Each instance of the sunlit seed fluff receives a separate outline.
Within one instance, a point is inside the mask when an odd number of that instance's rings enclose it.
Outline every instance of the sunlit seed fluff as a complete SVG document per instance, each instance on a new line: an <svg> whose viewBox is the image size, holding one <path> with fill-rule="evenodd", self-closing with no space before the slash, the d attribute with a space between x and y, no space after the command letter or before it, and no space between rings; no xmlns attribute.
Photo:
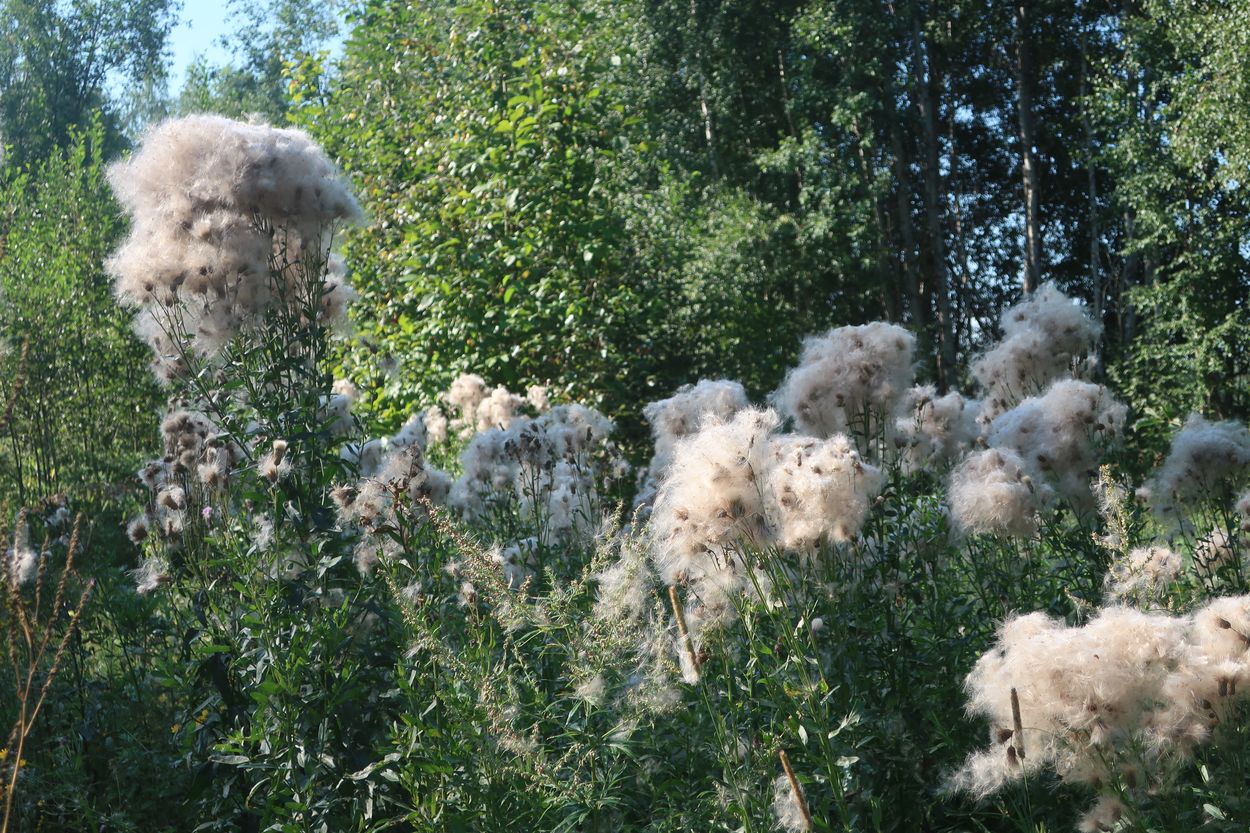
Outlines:
<svg viewBox="0 0 1250 833"><path fill-rule="evenodd" d="M410 446L415 446L424 451L428 447L429 437L426 424L426 414L418 413L409 417L397 432L388 438L386 445L388 449L403 448Z"/></svg>
<svg viewBox="0 0 1250 833"><path fill-rule="evenodd" d="M1010 449L992 448L967 455L953 471L949 479L948 500L952 518L965 532L1027 537L1036 532L1040 513L1046 510L1053 501L1053 491L1020 456Z"/></svg>
<svg viewBox="0 0 1250 833"><path fill-rule="evenodd" d="M715 585L730 588L742 581L744 568L738 555L744 546L765 547L769 539L763 496L765 472L771 463L769 445L771 433L780 421L775 411L741 410L730 422L709 417L697 433L678 442L668 475L660 487L651 519L654 561L665 584L701 581L720 573Z"/></svg>
<svg viewBox="0 0 1250 833"><path fill-rule="evenodd" d="M913 472L942 467L962 457L972 445L979 433L977 422L979 403L967 401L955 390L939 397L933 385L911 387L901 401L893 428L893 444L898 449L905 471Z"/></svg>
<svg viewBox="0 0 1250 833"><path fill-rule="evenodd" d="M329 228L338 221L356 221L361 213L344 180L318 146L302 131L245 124L214 116L197 115L161 122L146 133L135 155L109 168L109 183L131 219L130 234L107 262L120 301L140 308L137 330L146 337L155 352L154 369L166 381L187 370L179 352L185 350L210 359L240 330L255 323L277 303L292 305L313 293L290 289L323 280L323 273L309 274L304 252L317 249L321 263L329 261ZM330 263L318 315L324 322L340 316L351 294L338 267ZM273 269L282 272L282 280L273 278Z"/></svg>
<svg viewBox="0 0 1250 833"><path fill-rule="evenodd" d="M1094 804L1079 818L1077 830L1081 833L1108 833L1114 829L1123 816L1125 811L1124 804L1118 796L1112 793L1101 793Z"/></svg>
<svg viewBox="0 0 1250 833"><path fill-rule="evenodd" d="M875 322L865 325L836 328L821 336L811 336L804 341L798 363L772 397L783 413L793 418L799 432L822 438L843 434L875 436L885 430L898 402L912 382L915 339L906 329L883 322Z"/></svg>
<svg viewBox="0 0 1250 833"><path fill-rule="evenodd" d="M461 453L462 475L450 486L449 505L469 521L488 517L497 507L506 505L519 512L525 522L534 522L544 529L549 543L587 542L601 521L596 479L611 471L621 456L609 440L614 428L613 423L598 411L578 404L558 405L536 418L517 416L507 429L495 428L476 433Z"/></svg>
<svg viewBox="0 0 1250 833"><path fill-rule="evenodd" d="M980 796L995 791L1008 782L1049 767L1065 780L1093 784L1107 783L1113 750L1139 733L1159 701L1166 682L1185 655L1185 620L1159 614L1149 614L1122 607L1104 608L1083 627L1069 627L1040 613L1011 618L1001 626L995 645L979 659L965 681L969 712L987 718L991 728L991 747L971 757L953 778L952 786ZM1012 702L1013 688L1018 694L1022 736L1017 737Z"/></svg>
<svg viewBox="0 0 1250 833"><path fill-rule="evenodd" d="M463 473L452 485L449 497L449 505L464 517L471 520L483 517L490 512L489 502L493 493L510 493L520 468L519 463L505 452L505 444L508 440L508 434L500 428L474 434L459 456Z"/></svg>
<svg viewBox="0 0 1250 833"><path fill-rule="evenodd" d="M448 436L449 420L442 410L436 405L430 407L424 414L424 423L427 433L427 443L436 445L444 443Z"/></svg>
<svg viewBox="0 0 1250 833"><path fill-rule="evenodd" d="M185 490L178 486L169 485L163 488L157 495L156 501L158 505L166 509L175 510L182 510L186 508L187 504Z"/></svg>
<svg viewBox="0 0 1250 833"><path fill-rule="evenodd" d="M1102 386L1070 379L1053 383L1042 396L1029 398L993 420L988 439L990 446L1014 450L1032 468L1041 473L1060 495L1081 509L1093 508L1095 501L1091 486L1097 478L1101 448L1118 443L1122 436L1127 413L1126 406L1119 402Z"/></svg>
<svg viewBox="0 0 1250 833"><path fill-rule="evenodd" d="M291 459L287 454L288 444L283 440L275 440L272 445L270 450L258 463L258 474L271 484L275 484L290 473L292 464Z"/></svg>
<svg viewBox="0 0 1250 833"><path fill-rule="evenodd" d="M875 498L884 487L885 477L880 470L863 462L851 441L845 436L837 435L823 441L795 436L775 437L770 443L771 464L767 471L767 515L775 543L783 549L795 551L812 551L823 540L846 542L859 530Z"/></svg>
<svg viewBox="0 0 1250 833"><path fill-rule="evenodd" d="M5 554L7 578L13 586L20 587L33 581L36 573L39 561L39 555L35 548L31 546L29 528L23 512L19 517L12 546Z"/></svg>
<svg viewBox="0 0 1250 833"><path fill-rule="evenodd" d="M533 577L537 566L537 552L539 543L536 538L530 537L491 551L490 558L498 567L503 576L505 585L511 590L519 590Z"/></svg>
<svg viewBox="0 0 1250 833"><path fill-rule="evenodd" d="M619 623L635 623L644 619L654 603L655 578L651 571L645 546L632 538L623 538L620 545L619 557L593 576L597 584L597 592L593 615L598 620Z"/></svg>
<svg viewBox="0 0 1250 833"><path fill-rule="evenodd" d="M371 439L366 441L345 444L340 451L340 458L346 462L355 465L359 474L366 477L374 475L382 464L382 459L385 449L380 439Z"/></svg>
<svg viewBox="0 0 1250 833"><path fill-rule="evenodd" d="M1181 557L1165 547L1152 546L1134 549L1125 556L1113 562L1106 578L1106 596L1109 601L1134 604L1142 606L1162 599L1171 583L1177 579L1181 568Z"/></svg>
<svg viewBox="0 0 1250 833"><path fill-rule="evenodd" d="M442 398L451 410L453 417L450 422L450 429L463 438L470 436L476 428L478 407L489 393L485 380L481 376L466 373L456 378Z"/></svg>
<svg viewBox="0 0 1250 833"><path fill-rule="evenodd" d="M1046 283L1029 296L1005 312L1000 321L1004 336L1003 340L972 362L971 373L986 392L989 418L1047 387L1052 382L1070 375L1073 363L1093 350L1101 334L1101 325L1051 283Z"/></svg>
<svg viewBox="0 0 1250 833"><path fill-rule="evenodd" d="M497 386L479 402L476 411L476 430L481 431L497 428L508 429L526 403L524 398L511 393L504 386Z"/></svg>
<svg viewBox="0 0 1250 833"><path fill-rule="evenodd" d="M788 833L800 833L811 829L799 800L787 776L783 774L774 779L773 785L773 800L772 805L773 813L779 826Z"/></svg>
<svg viewBox="0 0 1250 833"><path fill-rule="evenodd" d="M1069 627L1040 613L1012 618L1002 625L995 646L980 659L966 680L970 711L990 719L991 747L972 755L951 782L954 787L983 795L1041 768L1051 768L1064 780L1104 787L1118 778L1131 783L1140 780L1142 766L1153 781L1163 780L1231 717L1246 694L1250 671L1250 596L1216 598L1189 615L1172 616L1117 607L1102 608L1084 627ZM1012 690L1018 691L1021 719L1018 729L1012 715Z"/></svg>
<svg viewBox="0 0 1250 833"><path fill-rule="evenodd" d="M133 543L140 544L148 538L151 522L151 518L146 515L141 515L129 521L126 528L127 536Z"/></svg>
<svg viewBox="0 0 1250 833"><path fill-rule="evenodd" d="M352 405L356 398L354 393L339 392L321 398L319 404L318 419L322 426L331 436L340 437L350 434L354 427L354 419L351 411Z"/></svg>
<svg viewBox="0 0 1250 833"><path fill-rule="evenodd" d="M429 505L441 505L446 502L451 482L450 476L428 464L419 445L412 444L394 447L379 458L379 462L372 472L363 476L351 490L336 492L335 501L339 508L340 518L350 522L359 522L369 529L385 524L395 524L396 499L400 497L407 510L419 517L427 516Z"/></svg>
<svg viewBox="0 0 1250 833"><path fill-rule="evenodd" d="M649 403L643 409L643 416L650 425L655 446L651 466L651 474L657 478L662 477L671 462L677 441L698 431L705 417L712 416L723 422L729 421L738 412L748 407L746 392L740 383L728 380L702 380L696 384L684 386L669 398Z"/></svg>
<svg viewBox="0 0 1250 833"><path fill-rule="evenodd" d="M134 579L136 592L142 595L150 594L170 580L168 565L162 557L149 557L144 559L140 567L130 573Z"/></svg>
<svg viewBox="0 0 1250 833"><path fill-rule="evenodd" d="M1221 529L1213 529L1195 541L1193 551L1193 560L1195 568L1202 576L1213 576L1238 561L1237 548L1226 532Z"/></svg>
<svg viewBox="0 0 1250 833"><path fill-rule="evenodd" d="M1151 478L1148 489L1152 507L1161 516L1177 516L1189 504L1203 498L1217 495L1220 484L1245 477L1250 466L1250 430L1240 422L1211 422L1196 413L1190 415L1183 427L1174 437L1167 457Z"/></svg>
<svg viewBox="0 0 1250 833"><path fill-rule="evenodd" d="M606 695L606 682L602 673L584 679L574 689L574 693L577 698L595 706L603 705Z"/></svg>
<svg viewBox="0 0 1250 833"><path fill-rule="evenodd" d="M533 408L536 413L541 414L545 413L550 410L551 406L548 387L541 385L532 385L527 389L525 398L529 405Z"/></svg>
<svg viewBox="0 0 1250 833"><path fill-rule="evenodd" d="M802 436L773 434L780 420L775 412L745 409L728 421L708 416L698 432L677 442L669 471L658 492L650 522L653 562L663 583L690 587L685 616L697 643L705 625L716 625L732 617L734 596L767 594L769 584L764 575L755 573L746 555L772 546L811 554L821 540L844 541L856 535L885 479L877 469L865 463L844 435L822 440Z"/></svg>

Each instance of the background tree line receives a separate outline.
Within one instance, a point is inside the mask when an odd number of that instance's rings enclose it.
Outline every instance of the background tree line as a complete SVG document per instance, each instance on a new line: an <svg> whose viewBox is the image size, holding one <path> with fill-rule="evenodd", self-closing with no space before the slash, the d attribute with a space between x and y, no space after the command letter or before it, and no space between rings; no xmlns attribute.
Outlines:
<svg viewBox="0 0 1250 833"><path fill-rule="evenodd" d="M0 55L0 125L8 184L56 162L89 178L91 155L116 156L151 119L170 113L211 110L303 126L328 145L355 179L372 220L346 244L362 299L342 357L344 373L374 391L365 406L381 423L393 422L466 368L509 386L545 381L621 415L700 376L739 377L757 397L774 388L808 332L881 317L904 323L922 338L923 375L943 388L961 384L962 361L990 336L1003 306L1046 280L1085 300L1105 326L1104 370L1135 405L1139 430L1156 439L1192 408L1221 418L1248 412L1250 248L1243 181L1250 157L1249 4L1242 2L951 2L832 0L793 2L362 2L310 11L290 2L236 5L230 64L193 64L180 91L169 92L167 38L179 11L175 2L5 0ZM0 257L6 336L14 347L30 332L23 288L48 280L12 245ZM2 238L34 228L16 221L40 189L9 186ZM74 150L87 124L97 125L92 154ZM98 282L102 241L82 266ZM49 236L47 252L72 250L73 243ZM116 211L97 188L101 218Z"/></svg>

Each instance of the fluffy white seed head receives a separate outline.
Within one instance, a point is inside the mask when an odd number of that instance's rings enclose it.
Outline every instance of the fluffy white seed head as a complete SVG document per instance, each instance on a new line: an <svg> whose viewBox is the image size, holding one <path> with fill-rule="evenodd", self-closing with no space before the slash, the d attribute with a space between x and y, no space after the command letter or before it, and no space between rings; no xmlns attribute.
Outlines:
<svg viewBox="0 0 1250 833"><path fill-rule="evenodd" d="M465 373L455 379L442 398L451 410L453 416L450 422L450 428L463 438L468 438L476 428L478 407L488 394L488 388L485 381L481 376Z"/></svg>
<svg viewBox="0 0 1250 833"><path fill-rule="evenodd" d="M511 393L504 386L497 386L479 402L476 411L476 430L481 431L497 428L508 429L526 403L526 399Z"/></svg>
<svg viewBox="0 0 1250 833"><path fill-rule="evenodd" d="M822 438L840 434L874 437L886 428L898 402L912 383L915 339L906 329L883 322L875 322L865 325L836 328L821 336L808 337L804 342L797 367L791 371L773 398L783 413L793 418L799 432Z"/></svg>
<svg viewBox="0 0 1250 833"><path fill-rule="evenodd" d="M671 397L650 403L643 408L643 415L650 425L654 444L653 456L640 484L635 502L640 506L650 507L654 502L659 483L663 480L672 461L675 447L678 441L698 431L705 418L713 417L723 422L729 421L738 412L749 406L745 390L739 383L728 380L703 380L694 385L683 386Z"/></svg>
<svg viewBox="0 0 1250 833"><path fill-rule="evenodd" d="M216 116L198 115L164 121L147 131L135 155L110 167L109 182L131 219L130 233L106 263L120 301L139 309L136 329L153 347L157 377L167 381L186 371L186 354L212 359L237 332L260 323L265 313L277 304L304 305L303 316L315 315L325 324L339 320L353 295L339 262L330 257L331 230L336 223L357 221L361 213L345 182L321 149L303 131L240 123Z"/></svg>
<svg viewBox="0 0 1250 833"><path fill-rule="evenodd" d="M1081 509L1091 509L1095 502L1091 484L1097 479L1101 448L1120 442L1127 414L1126 406L1116 401L1103 386L1069 379L1053 383L1043 395L1029 398L993 420L988 440L991 447L1010 448L1046 478L1059 494Z"/></svg>
<svg viewBox="0 0 1250 833"><path fill-rule="evenodd" d="M527 390L525 398L529 405L539 414L543 414L550 410L551 406L548 387L541 385L532 385Z"/></svg>
<svg viewBox="0 0 1250 833"><path fill-rule="evenodd" d="M1245 691L1250 669L1250 596L1215 599L1189 615L1173 616L1114 606L1102 609L1083 627L1070 627L1039 612L1009 619L1001 627L994 647L980 658L966 680L969 712L989 719L991 740L990 747L971 756L951 781L953 786L982 796L1039 769L1051 768L1064 780L1104 787L1117 776L1136 778L1139 766L1166 767L1184 759L1230 716ZM1016 724L1011 691L1018 695L1020 721Z"/></svg>
<svg viewBox="0 0 1250 833"><path fill-rule="evenodd" d="M1125 556L1113 562L1106 578L1106 596L1109 601L1145 607L1162 600L1168 588L1178 577L1182 564L1180 556L1167 548L1156 546L1136 548Z"/></svg>
<svg viewBox="0 0 1250 833"><path fill-rule="evenodd" d="M799 799L793 789L787 776L783 773L773 781L773 812L779 826L787 833L799 833L810 830L810 826L802 810Z"/></svg>
<svg viewBox="0 0 1250 833"><path fill-rule="evenodd" d="M1090 318L1088 313L1050 283L1046 283L1031 295L1006 311L1001 318L1004 339L975 360L971 367L972 375L987 393L986 417L990 419L1031 395L1046 389L1053 381L1072 375L1073 364L1092 351L1101 335L1101 325Z"/></svg>
<svg viewBox="0 0 1250 833"><path fill-rule="evenodd" d="M969 454L951 473L947 496L952 518L966 532L1024 537L1032 536L1037 530L1039 514L1049 507L1053 500L1053 491L1021 457L1010 449L993 448Z"/></svg>
<svg viewBox="0 0 1250 833"><path fill-rule="evenodd" d="M12 586L20 587L33 581L38 567L40 553L30 544L30 532L24 513L21 513L15 532L13 544L5 554L5 564L7 577Z"/></svg>
<svg viewBox="0 0 1250 833"><path fill-rule="evenodd" d="M708 418L700 431L678 442L667 477L659 489L651 521L656 566L665 584L708 583L709 589L719 586L733 588L740 583L744 568L738 556L744 546L765 547L770 539L764 502L765 473L770 465L770 436L781 421L775 412L749 409L741 411L730 421Z"/></svg>
<svg viewBox="0 0 1250 833"><path fill-rule="evenodd" d="M903 398L893 428L894 445L899 450L904 470L913 472L943 467L960 458L969 450L979 434L978 423L979 403L966 400L955 390L939 397L933 385L912 387Z"/></svg>
<svg viewBox="0 0 1250 833"><path fill-rule="evenodd" d="M850 440L841 434L822 441L808 436L773 434L781 419L774 411L747 408L725 422L714 415L705 418L699 431L678 441L667 474L658 491L651 520L653 560L662 582L690 587L692 601L685 615L696 638L703 625L722 623L733 616L733 597L745 593L767 592L768 583L762 575L752 575L746 552L774 547L811 555L821 541L844 541L856 535L885 480L879 470L863 462Z"/></svg>
<svg viewBox="0 0 1250 833"><path fill-rule="evenodd" d="M490 517L496 507L507 506L519 510L521 517L544 528L544 543L588 543L601 521L598 481L624 463L610 439L615 425L598 411L579 404L558 405L537 417L513 416L507 429L497 427L475 433L461 454L462 474L450 488L449 505L468 520Z"/></svg>
<svg viewBox="0 0 1250 833"><path fill-rule="evenodd" d="M824 441L795 436L776 437L770 443L770 465L766 473L767 493L766 510L774 543L784 549L794 551L813 551L822 540L847 541L857 533L868 513L874 499L884 486L885 478L881 471L863 461L851 441L846 436L836 435Z"/></svg>
<svg viewBox="0 0 1250 833"><path fill-rule="evenodd" d="M1243 478L1250 467L1250 432L1244 424L1237 422L1211 422L1196 413L1190 415L1183 427L1174 437L1167 457L1154 474L1148 486L1148 493L1152 507L1162 517L1176 517L1190 504L1202 498L1217 495L1222 484Z"/></svg>
<svg viewBox="0 0 1250 833"><path fill-rule="evenodd" d="M995 646L979 660L965 682L970 713L988 718L991 728L991 747L973 758L954 776L953 785L978 795L991 793L1009 781L1050 766L1065 780L1094 784L1107 783L1109 754L1120 743L1136 734L1157 704L1164 683L1184 655L1184 620L1117 607L1103 609L1083 627L1070 627L1039 612L1011 618L1001 626ZM1021 726L1015 726L1011 690L1017 692Z"/></svg>

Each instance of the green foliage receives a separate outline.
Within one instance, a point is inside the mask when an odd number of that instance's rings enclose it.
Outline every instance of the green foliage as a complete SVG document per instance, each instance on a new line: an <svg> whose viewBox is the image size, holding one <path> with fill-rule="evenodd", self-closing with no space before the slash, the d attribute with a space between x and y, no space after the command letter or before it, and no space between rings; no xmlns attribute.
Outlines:
<svg viewBox="0 0 1250 833"><path fill-rule="evenodd" d="M339 2L307 3L278 0L258 3L232 0L228 3L236 31L222 39L222 46L234 56L228 63L214 67L201 56L189 68L175 108L182 114L210 112L238 119L257 117L278 126L285 122L294 96L302 94L308 79L298 73L299 66L324 56L323 45L338 34Z"/></svg>
<svg viewBox="0 0 1250 833"><path fill-rule="evenodd" d="M1125 239L1130 279L1139 284L1128 299L1137 323L1114 374L1144 417L1139 427L1156 447L1165 437L1167 426L1181 421L1191 409L1222 418L1246 415L1250 348L1250 251L1247 247L1250 210L1243 176L1250 153L1250 91L1247 87L1247 10L1239 5L1227 9L1157 1L1126 19L1123 60L1110 71L1101 92L1102 115L1116 139L1105 150L1120 181L1118 200L1126 219Z"/></svg>
<svg viewBox="0 0 1250 833"><path fill-rule="evenodd" d="M115 303L102 261L119 239L123 226L103 175L104 130L98 123L75 137L67 150L26 171L5 167L0 185L0 297L0 331L7 347L3 363L6 389L13 384L23 349L27 351L25 371L0 466L0 476L8 495L25 505L71 490L76 501L89 501L96 509L113 499L137 464L155 426L157 399L144 348L130 332L129 319Z"/></svg>
<svg viewBox="0 0 1250 833"><path fill-rule="evenodd" d="M0 142L7 147L6 153L17 166L40 161L72 141L72 128L85 128L95 112L101 111L108 156L118 148L128 108L117 101L112 90L121 87L132 95L145 89L162 88L165 75L165 46L177 6L172 0L80 0L68 4L49 0L5 0L0 5Z"/></svg>
<svg viewBox="0 0 1250 833"><path fill-rule="evenodd" d="M889 317L917 331L921 376L952 386L1015 292L1023 262L1020 109L1032 106L1042 206L1042 274L1085 298L1106 328L1105 369L1135 413L1135 433L1112 469L1135 483L1188 410L1243 421L1250 410L1250 203L1250 13L1244 3L1028 4L1031 25L992 2L870 4L861 0L541 2L356 2L342 62L327 64L335 5L237 2L231 63L193 66L178 107L298 122L322 139L355 179L369 222L345 239L358 302L350 338L337 343L317 324L318 297L298 298L192 371L174 395L204 410L245 453L227 485L207 486L186 470L182 536L146 539L141 555L169 569L151 595L136 595L126 570L142 562L117 522L141 453L155 451L155 391L125 316L114 307L100 264L122 230L100 172L135 113L109 93L124 81L143 105L160 99L170 2L0 2L0 121L9 150L0 180L0 403L14 401L0 437L0 504L36 506L58 492L89 511L81 569L99 581L22 766L18 817L29 829L153 831L772 830L779 751L793 762L819 831L1069 830L1091 790L1041 775L979 802L946 791L948 776L984 739L986 727L964 716L963 678L1010 615L1037 610L1080 624L1104 600L1106 568L1136 545L1167 542L1185 562L1158 602L1175 614L1247 590L1243 520L1229 509L1244 481L1205 495L1168 526L1123 499L1100 514L1062 509L1026 540L960 534L950 528L942 471L906 474L882 445L888 485L861 536L811 553L742 552L772 589L735 598L732 620L686 657L666 588L648 582L637 618L597 611L604 569L647 554L646 518L573 547L544 539L544 519L508 500L472 523L393 491L394 519L366 531L336 516L328 491L360 475L340 447L363 437L328 423L324 403L336 375L358 383L357 417L389 426L429 403L463 370L518 391L535 382L611 413L634 456L645 457L641 406L699 378L735 377L760 402L792 365L802 337L834 325ZM1156 782L1103 784L1127 800L1119 831L1246 828L1244 708ZM497 546L539 539L521 583L506 581ZM1230 542L1230 567L1205 571L1197 554L1215 529ZM259 461L275 438L289 442L290 473L266 478ZM0 687L0 727L17 707ZM454 445L433 452L454 469Z"/></svg>
<svg viewBox="0 0 1250 833"><path fill-rule="evenodd" d="M401 368L379 409L385 416L445 387L457 371L470 367L512 387L547 380L577 396L603 398L615 406L638 399L663 348L652 325L667 302L666 288L644 272L630 250L624 215L609 182L613 160L634 147L615 83L614 57L599 46L595 33L610 22L601 12L553 2L524 8L453 4L368 7L351 38L330 104L301 114L355 178L372 224L349 241L347 250L364 303L358 309L359 342L345 365L354 379L377 379L380 357Z"/></svg>

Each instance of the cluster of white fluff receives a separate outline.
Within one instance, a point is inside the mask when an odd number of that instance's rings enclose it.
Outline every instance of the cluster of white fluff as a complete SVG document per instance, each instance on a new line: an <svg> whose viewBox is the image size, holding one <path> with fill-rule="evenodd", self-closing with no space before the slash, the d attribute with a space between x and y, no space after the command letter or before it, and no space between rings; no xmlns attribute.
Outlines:
<svg viewBox="0 0 1250 833"><path fill-rule="evenodd" d="M319 425L333 437L342 437L351 434L355 427L355 421L352 414L352 409L359 395L355 385L348 380L339 379L334 381L330 395L320 396L317 416Z"/></svg>
<svg viewBox="0 0 1250 833"><path fill-rule="evenodd" d="M614 423L596 410L579 404L558 405L536 418L516 416L507 428L495 427L476 433L461 454L462 474L450 488L449 505L469 521L487 518L499 507L515 505L539 529L543 544L585 542L600 524L598 482L623 478L629 467L610 440Z"/></svg>
<svg viewBox="0 0 1250 833"><path fill-rule="evenodd" d="M450 429L461 439L467 439L477 432L510 428L514 421L523 415L523 410L527 405L537 414L546 413L551 407L547 388L543 386L529 386L525 397L514 394L502 385L491 388L481 376L467 373L457 377L440 399L452 415L449 420L442 407L432 406L426 416L426 424L432 426L431 440L442 443Z"/></svg>
<svg viewBox="0 0 1250 833"><path fill-rule="evenodd" d="M872 438L884 432L899 400L910 386L914 375L913 358L915 339L906 329L884 322L875 322L864 325L836 328L821 336L811 336L804 341L798 364L772 396L781 412L793 418L799 432L821 438L842 434Z"/></svg>
<svg viewBox="0 0 1250 833"><path fill-rule="evenodd" d="M983 796L1008 782L1050 767L1064 780L1107 789L1119 778L1136 787L1166 761L1187 756L1224 720L1243 693L1250 662L1250 597L1218 598L1187 617L1148 613L1125 607L1104 607L1084 627L1070 627L1039 612L1009 619L1001 626L995 646L982 656L966 680L969 712L990 719L991 745L972 755L953 778L952 786ZM1091 811L1090 819L1109 808L1100 804ZM1013 705L1013 690L1018 698L1018 720Z"/></svg>
<svg viewBox="0 0 1250 833"><path fill-rule="evenodd" d="M732 615L732 596L751 589L750 567L743 558L745 550L773 547L811 553L821 540L843 541L856 535L885 479L879 470L863 461L848 438L840 434L827 439L773 434L780 421L774 410L743 409L728 421L708 416L698 432L677 442L667 475L658 492L651 520L654 563L665 584L690 586L694 596L687 613L693 633L706 621L720 621Z"/></svg>
<svg viewBox="0 0 1250 833"><path fill-rule="evenodd" d="M330 493L337 507L341 524L358 525L369 534L383 528L394 529L398 527L397 513L402 509L425 516L429 504L440 505L445 502L451 485L450 475L427 464L422 444L415 436L411 442L393 444L381 459L378 469L365 474L353 487L338 487ZM363 573L371 572L379 553L378 542L365 535L356 548L356 564Z"/></svg>
<svg viewBox="0 0 1250 833"><path fill-rule="evenodd" d="M766 480L765 509L774 544L784 550L806 552L814 550L823 539L844 542L853 538L863 524L874 499L884 487L885 478L880 470L864 463L852 442L845 435L836 435L824 441L792 435L773 437L769 447L770 458Z"/></svg>
<svg viewBox="0 0 1250 833"><path fill-rule="evenodd" d="M912 387L901 400L893 431L894 445L900 452L901 462L905 471L914 472L942 466L959 459L972 447L979 434L977 420L979 403L967 400L955 390L939 397L933 385Z"/></svg>
<svg viewBox="0 0 1250 833"><path fill-rule="evenodd" d="M31 545L29 527L24 513L19 516L16 526L12 546L7 548L4 554L4 572L12 587L20 587L34 580L40 558L38 551Z"/></svg>
<svg viewBox="0 0 1250 833"><path fill-rule="evenodd" d="M974 533L1027 537L1036 532L1040 514L1052 505L1054 492L1019 455L1007 448L993 448L970 454L953 470L949 481L948 498L952 518L962 530Z"/></svg>
<svg viewBox="0 0 1250 833"><path fill-rule="evenodd" d="M1238 550L1236 538L1231 538L1225 530L1216 528L1195 540L1193 550L1193 560L1195 568L1201 576L1209 578L1238 561Z"/></svg>
<svg viewBox="0 0 1250 833"><path fill-rule="evenodd" d="M169 544L177 544L188 522L197 511L207 522L214 512L211 501L225 492L245 460L244 448L225 435L212 419L197 410L177 409L167 413L160 426L165 454L162 458L150 461L139 470L138 477L152 495L144 512L127 523L127 535L138 544L153 537ZM158 550L150 550L143 564L134 574L139 592L151 592L167 580L168 563ZM273 482L287 474L290 464L285 442L276 440L262 460L261 474Z"/></svg>
<svg viewBox="0 0 1250 833"><path fill-rule="evenodd" d="M316 316L325 323L340 319L351 296L340 261L328 252L333 223L358 218L361 213L345 182L321 149L303 131L245 124L214 116L198 115L165 121L148 131L137 154L110 167L109 180L117 197L131 217L131 233L107 263L119 300L139 309L135 328L153 346L157 376L168 381L186 371L186 356L212 357L239 331L257 323L275 304L307 312L316 303Z"/></svg>
<svg viewBox="0 0 1250 833"><path fill-rule="evenodd" d="M1103 386L1069 379L1053 383L1042 396L1030 397L993 420L988 439L990 447L1010 448L1043 475L1059 494L1079 508L1092 507L1094 498L1091 485L1097 477L1100 447L1118 442L1122 435L1127 413L1126 406L1116 401Z"/></svg>
<svg viewBox="0 0 1250 833"><path fill-rule="evenodd" d="M244 457L244 452L238 444L224 437L216 424L203 413L181 409L168 413L161 424L165 455L161 459L149 461L138 472L139 478L152 494L151 502L144 514L132 520L128 526L129 537L138 544L154 533L163 539L174 539L180 535L186 522L188 509L196 502L194 493L197 489L206 494L217 494L226 489ZM273 468L280 473L283 460L279 458Z"/></svg>
<svg viewBox="0 0 1250 833"><path fill-rule="evenodd" d="M640 482L635 504L648 507L653 503L658 486L665 476L672 461L677 442L699 430L705 417L711 416L723 422L729 421L738 412L750 406L745 390L740 383L728 380L703 380L694 385L683 386L671 397L650 403L643 408L643 415L650 425L654 443L653 457Z"/></svg>
<svg viewBox="0 0 1250 833"><path fill-rule="evenodd" d="M1250 432L1245 425L1237 422L1211 422L1194 412L1173 439L1169 453L1148 484L1139 491L1139 496L1148 499L1153 509L1162 516L1174 516L1179 514L1184 505L1206 496L1218 495L1217 487L1223 482L1243 477L1250 466Z"/></svg>
<svg viewBox="0 0 1250 833"><path fill-rule="evenodd" d="M1162 600L1168 588L1180 574L1182 562L1178 554L1164 547L1151 546L1133 549L1122 558L1113 562L1106 578L1106 599L1118 603L1130 603L1138 607L1144 607Z"/></svg>
<svg viewBox="0 0 1250 833"><path fill-rule="evenodd" d="M986 392L985 417L990 419L1032 394L1042 391L1053 381L1072 374L1074 364L1093 350L1101 334L1101 325L1090 318L1083 309L1048 282L1031 295L1007 310L1000 321L1004 336L1002 341L976 359L971 366L971 374Z"/></svg>
<svg viewBox="0 0 1250 833"><path fill-rule="evenodd" d="M397 432L388 437L374 438L358 442L347 443L340 451L340 457L355 466L358 473L363 477L373 476L381 470L388 454L405 448L416 447L423 452L427 449L429 441L429 432L425 422L427 414L417 413L410 416Z"/></svg>
<svg viewBox="0 0 1250 833"><path fill-rule="evenodd" d="M773 780L773 798L772 807L774 815L780 828L787 833L800 833L811 829L799 796L795 791L787 775L781 774Z"/></svg>

